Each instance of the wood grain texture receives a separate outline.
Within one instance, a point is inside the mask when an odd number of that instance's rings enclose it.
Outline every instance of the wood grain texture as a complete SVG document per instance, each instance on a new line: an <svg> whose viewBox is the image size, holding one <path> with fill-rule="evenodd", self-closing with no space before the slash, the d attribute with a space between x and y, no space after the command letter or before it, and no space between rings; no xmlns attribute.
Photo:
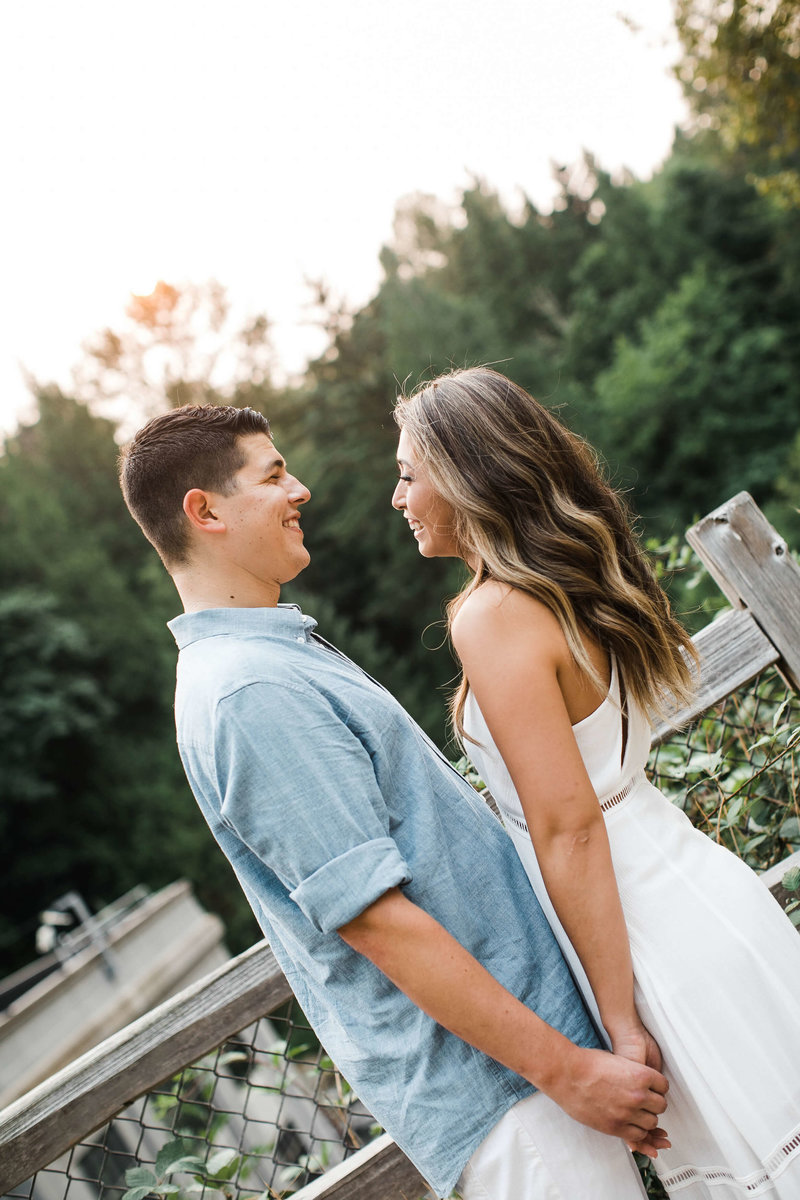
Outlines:
<svg viewBox="0 0 800 1200"><path fill-rule="evenodd" d="M692 721L712 706L748 682L761 671L777 662L780 656L778 650L760 628L751 612L744 610L729 610L692 638L700 656L700 678L698 688L692 704L677 712L671 723L661 722L653 729L652 745L668 739L678 728Z"/></svg>
<svg viewBox="0 0 800 1200"><path fill-rule="evenodd" d="M255 1020L275 1010L293 994L269 947L261 942L92 1049L0 1113L0 1196L93 1131L106 1123L115 1113Z"/></svg>
<svg viewBox="0 0 800 1200"><path fill-rule="evenodd" d="M292 1200L415 1200L426 1193L429 1185L389 1135L385 1134L295 1194Z"/></svg>
<svg viewBox="0 0 800 1200"><path fill-rule="evenodd" d="M748 493L742 491L687 531L687 540L733 606L749 608L761 628L780 653L780 668L795 689L800 689L800 568L789 553L786 543L769 523Z"/></svg>

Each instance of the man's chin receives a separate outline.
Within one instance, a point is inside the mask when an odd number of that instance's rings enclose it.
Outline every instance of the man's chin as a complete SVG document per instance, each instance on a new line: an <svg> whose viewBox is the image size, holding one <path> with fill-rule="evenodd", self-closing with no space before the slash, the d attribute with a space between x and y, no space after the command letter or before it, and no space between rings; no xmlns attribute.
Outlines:
<svg viewBox="0 0 800 1200"><path fill-rule="evenodd" d="M288 583L297 578L309 564L311 560L311 557L308 551L303 546L305 561L298 564L295 569L293 574L289 575L283 580L284 583Z"/></svg>

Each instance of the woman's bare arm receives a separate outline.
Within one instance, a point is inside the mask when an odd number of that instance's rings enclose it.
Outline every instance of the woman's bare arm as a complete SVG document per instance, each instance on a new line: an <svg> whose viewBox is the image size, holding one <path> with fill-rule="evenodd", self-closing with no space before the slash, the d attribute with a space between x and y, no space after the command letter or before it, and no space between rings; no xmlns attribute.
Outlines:
<svg viewBox="0 0 800 1200"><path fill-rule="evenodd" d="M471 688L518 793L550 898L589 978L614 1050L660 1067L660 1052L642 1026L634 1006L632 968L627 931L617 888L603 816L576 743L559 676L576 670L562 630L552 611L531 596L498 584L488 583L469 596L454 621L453 638Z"/></svg>

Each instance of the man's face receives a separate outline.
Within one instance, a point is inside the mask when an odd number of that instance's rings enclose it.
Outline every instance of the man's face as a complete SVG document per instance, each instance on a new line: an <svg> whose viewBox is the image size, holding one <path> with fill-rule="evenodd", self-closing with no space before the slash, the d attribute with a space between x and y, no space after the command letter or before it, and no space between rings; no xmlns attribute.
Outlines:
<svg viewBox="0 0 800 1200"><path fill-rule="evenodd" d="M229 565L250 578L252 583L278 586L291 580L309 563L310 557L304 545L299 507L310 498L310 491L287 471L285 461L265 434L257 433L239 438L239 445L246 461L233 477L233 489L230 495L214 497L214 508L226 527L225 552Z"/></svg>

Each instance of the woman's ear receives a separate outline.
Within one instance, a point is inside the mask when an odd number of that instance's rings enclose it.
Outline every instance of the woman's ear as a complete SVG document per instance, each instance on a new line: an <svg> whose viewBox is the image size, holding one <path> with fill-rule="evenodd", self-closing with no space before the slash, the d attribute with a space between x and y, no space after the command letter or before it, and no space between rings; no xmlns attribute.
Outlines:
<svg viewBox="0 0 800 1200"><path fill-rule="evenodd" d="M201 533L216 533L225 531L225 525L212 506L214 494L195 488L189 490L184 497L182 506L185 514L193 527Z"/></svg>

